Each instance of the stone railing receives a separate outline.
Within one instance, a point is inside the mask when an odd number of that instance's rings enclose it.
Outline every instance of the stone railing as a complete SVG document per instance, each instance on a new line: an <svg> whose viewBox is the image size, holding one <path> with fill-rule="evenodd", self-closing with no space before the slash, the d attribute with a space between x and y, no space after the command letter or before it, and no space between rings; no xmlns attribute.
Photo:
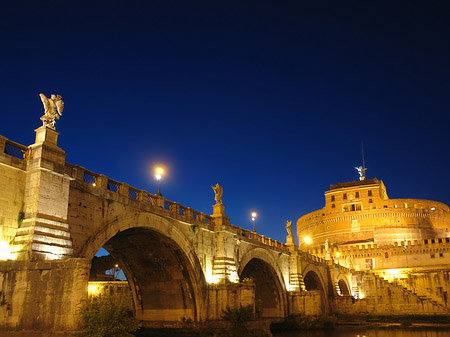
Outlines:
<svg viewBox="0 0 450 337"><path fill-rule="evenodd" d="M25 169L27 156L29 150L27 146L22 145L9 140L6 137L0 136L0 161L21 169Z"/></svg>
<svg viewBox="0 0 450 337"><path fill-rule="evenodd" d="M327 260L324 259L317 256L304 251L299 250L298 253L302 258L304 260L311 263L320 264L327 264Z"/></svg>
<svg viewBox="0 0 450 337"><path fill-rule="evenodd" d="M284 244L272 239L246 229L236 226L230 224L229 227L233 228L238 238L241 240L259 244L261 245L268 246L275 250L287 253L289 252L289 248Z"/></svg>
<svg viewBox="0 0 450 337"><path fill-rule="evenodd" d="M149 208L157 213L168 216L196 225L201 225L213 228L214 222L213 218L201 212L196 211L190 208L168 200L160 196L147 192L147 191L134 188L125 183L121 183L106 176L89 171L80 166L66 163L66 174L70 175L76 182L81 184L90 189L91 192L100 191L104 193L108 193L108 199L115 200L126 203L135 203L137 206Z"/></svg>
<svg viewBox="0 0 450 337"><path fill-rule="evenodd" d="M141 190L131 187L128 184L115 181L106 176L89 171L80 166L66 163L66 173L72 177L78 182L91 189L109 193L108 198L124 202L134 202L138 206L146 207L159 214L172 217L191 224L204 227L214 231L214 218L201 212L196 211L189 207L184 206L176 202L170 201L160 196ZM289 253L288 247L284 244L272 239L228 223L227 228L236 234L239 239L245 241L267 247L282 252Z"/></svg>

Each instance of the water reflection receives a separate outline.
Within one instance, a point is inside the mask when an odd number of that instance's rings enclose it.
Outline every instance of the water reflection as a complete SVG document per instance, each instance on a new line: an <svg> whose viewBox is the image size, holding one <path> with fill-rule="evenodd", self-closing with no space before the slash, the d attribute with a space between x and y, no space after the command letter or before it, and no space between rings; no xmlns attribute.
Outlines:
<svg viewBox="0 0 450 337"><path fill-rule="evenodd" d="M414 330L392 329L370 329L354 328L352 329L342 329L327 331L298 331L276 332L272 333L274 337L450 337L450 329L438 330Z"/></svg>

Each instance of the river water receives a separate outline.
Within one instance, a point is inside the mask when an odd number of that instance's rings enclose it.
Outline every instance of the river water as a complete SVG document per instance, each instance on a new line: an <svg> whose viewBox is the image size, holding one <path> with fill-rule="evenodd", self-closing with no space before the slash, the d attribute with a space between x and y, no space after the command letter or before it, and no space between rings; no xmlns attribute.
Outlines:
<svg viewBox="0 0 450 337"><path fill-rule="evenodd" d="M294 331L276 332L272 333L274 337L450 337L450 329L432 330L425 330L395 329L377 329L349 328L347 329L328 330L310 331Z"/></svg>

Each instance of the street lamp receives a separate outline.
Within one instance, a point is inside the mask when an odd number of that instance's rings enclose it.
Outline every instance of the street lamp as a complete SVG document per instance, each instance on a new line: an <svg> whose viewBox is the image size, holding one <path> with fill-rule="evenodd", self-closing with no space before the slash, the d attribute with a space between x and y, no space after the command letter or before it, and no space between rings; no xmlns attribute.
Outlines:
<svg viewBox="0 0 450 337"><path fill-rule="evenodd" d="M160 189L161 185L161 179L164 172L163 168L160 167L156 167L155 170L155 177L157 181L158 179L158 196L162 196Z"/></svg>
<svg viewBox="0 0 450 337"><path fill-rule="evenodd" d="M115 264L114 273L114 281L118 280L117 279L118 273L118 266L119 268L118 264Z"/></svg>
<svg viewBox="0 0 450 337"><path fill-rule="evenodd" d="M305 237L304 240L304 241L306 245L306 249L309 254L309 245L310 245L312 241L311 237L307 236L309 237Z"/></svg>
<svg viewBox="0 0 450 337"><path fill-rule="evenodd" d="M257 213L256 212L252 212L251 214L253 225L253 232L255 232L255 220L257 216Z"/></svg>

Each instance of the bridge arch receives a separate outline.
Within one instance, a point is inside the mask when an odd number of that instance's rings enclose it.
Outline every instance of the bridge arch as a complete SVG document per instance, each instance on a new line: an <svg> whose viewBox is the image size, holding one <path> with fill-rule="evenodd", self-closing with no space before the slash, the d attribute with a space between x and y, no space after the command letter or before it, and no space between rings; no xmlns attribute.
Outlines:
<svg viewBox="0 0 450 337"><path fill-rule="evenodd" d="M351 290L350 281L348 275L344 274L339 274L336 279L336 285L337 285L336 289L338 293L338 295L343 296L350 296L351 294Z"/></svg>
<svg viewBox="0 0 450 337"><path fill-rule="evenodd" d="M115 220L102 227L88 239L81 252L81 256L91 260L100 247L105 247L113 257L119 260L132 290L134 304L137 318L149 323L157 321L179 321L183 317L190 318L196 321L204 320L203 314L207 296L205 278L199 261L193 249L195 236L183 225L178 226L176 220L166 218L150 213L141 212L133 215Z"/></svg>
<svg viewBox="0 0 450 337"><path fill-rule="evenodd" d="M304 268L302 272L303 278L305 285L305 287L307 291L312 290L320 290L326 298L327 293L326 292L327 289L326 284L324 277L320 271L315 265L311 264L310 264Z"/></svg>
<svg viewBox="0 0 450 337"><path fill-rule="evenodd" d="M287 299L286 285L281 270L274 257L267 250L257 247L245 253L239 263L238 273L241 280L247 278L252 278L255 283L255 300L261 304L263 311L261 316L269 318L280 317L285 317L287 312Z"/></svg>

